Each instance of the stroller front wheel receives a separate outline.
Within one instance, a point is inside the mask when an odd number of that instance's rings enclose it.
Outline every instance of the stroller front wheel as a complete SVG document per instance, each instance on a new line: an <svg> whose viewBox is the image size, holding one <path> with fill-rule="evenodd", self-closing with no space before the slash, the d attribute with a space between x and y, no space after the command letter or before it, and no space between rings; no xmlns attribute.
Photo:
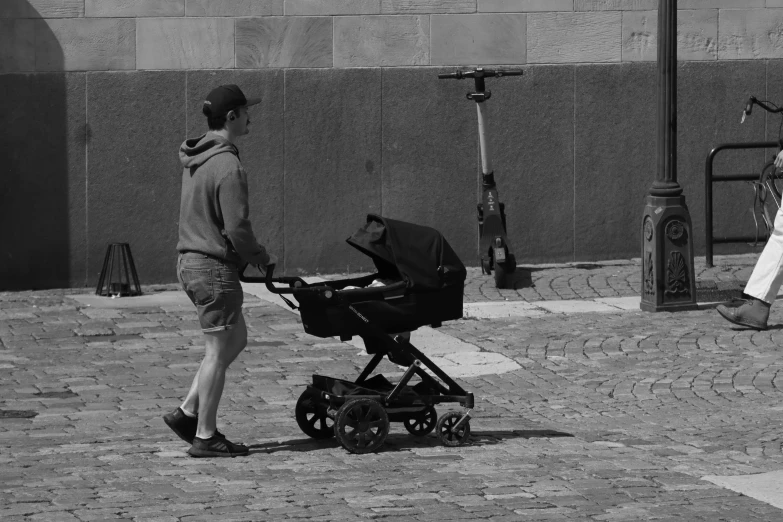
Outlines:
<svg viewBox="0 0 783 522"><path fill-rule="evenodd" d="M425 436L432 432L435 429L437 421L437 414L435 408L429 405L427 408L404 421L404 425L408 432L415 436Z"/></svg>
<svg viewBox="0 0 783 522"><path fill-rule="evenodd" d="M454 447L463 445L468 441L470 434L470 426L468 421L463 424L456 430L452 429L464 415L458 411L453 410L446 413L439 419L436 427L438 439L446 446Z"/></svg>
<svg viewBox="0 0 783 522"><path fill-rule="evenodd" d="M384 442L389 433L390 425L387 413L378 401L366 398L348 401L339 408L335 417L334 433L337 439L346 450L352 453L361 454L372 452L378 449Z"/></svg>

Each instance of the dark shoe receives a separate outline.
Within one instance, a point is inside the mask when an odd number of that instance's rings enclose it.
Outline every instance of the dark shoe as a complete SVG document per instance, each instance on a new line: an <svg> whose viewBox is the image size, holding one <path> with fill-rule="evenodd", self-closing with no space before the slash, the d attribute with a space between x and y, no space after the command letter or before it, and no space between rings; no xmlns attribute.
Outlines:
<svg viewBox="0 0 783 522"><path fill-rule="evenodd" d="M179 407L172 412L163 416L164 422L184 441L192 444L197 431L197 418L192 418L185 415L181 408Z"/></svg>
<svg viewBox="0 0 783 522"><path fill-rule="evenodd" d="M767 323L770 309L770 305L765 302L754 298L745 301L741 306L735 307L730 307L723 305L718 305L717 310L724 318L733 323L738 325L760 330L765 330L768 328Z"/></svg>
<svg viewBox="0 0 783 522"><path fill-rule="evenodd" d="M217 434L207 439L203 439L198 437L194 437L193 444L187 453L194 457L231 457L249 455L249 448L241 444L236 444L229 441L223 436Z"/></svg>

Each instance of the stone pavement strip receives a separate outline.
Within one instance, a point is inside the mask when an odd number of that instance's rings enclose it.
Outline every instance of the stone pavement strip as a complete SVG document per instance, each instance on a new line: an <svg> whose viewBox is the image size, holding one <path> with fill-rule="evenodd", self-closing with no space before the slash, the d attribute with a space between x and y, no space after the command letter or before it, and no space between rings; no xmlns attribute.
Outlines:
<svg viewBox="0 0 783 522"><path fill-rule="evenodd" d="M448 371L481 367L486 358L500 363L458 378L477 398L470 445L446 448L432 435L417 439L395 423L384 447L373 455L350 455L333 440L315 441L301 433L293 417L294 403L313 372L344 378L354 378L369 358L353 344L306 335L296 314L247 293L245 309L249 330L249 346L229 371L219 422L221 431L252 446L251 456L232 459L191 459L185 445L165 427L160 416L178 405L200 362L203 341L192 306L170 287L145 287L147 301L114 300L90 301L89 290L0 293L0 520L134 520L138 521L255 520L342 521L380 519L399 521L450 520L561 520L584 521L689 520L781 521L775 487L783 467L783 364L778 350L783 334L783 311L773 306L770 331L756 332L732 327L709 308L689 312L648 314L627 305L599 312L548 311L540 302L582 299L613 306L602 299L638 296L638 262L531 267L531 281L516 290L494 290L490 277L471 272L466 292L466 303L488 302L531 303L540 313L487 318L470 317L413 336L453 365ZM714 269L698 268L702 284L739 285L752 269L753 258L725 257ZM388 376L400 370L387 361L379 369ZM454 340L455 353L448 352L449 338Z"/></svg>

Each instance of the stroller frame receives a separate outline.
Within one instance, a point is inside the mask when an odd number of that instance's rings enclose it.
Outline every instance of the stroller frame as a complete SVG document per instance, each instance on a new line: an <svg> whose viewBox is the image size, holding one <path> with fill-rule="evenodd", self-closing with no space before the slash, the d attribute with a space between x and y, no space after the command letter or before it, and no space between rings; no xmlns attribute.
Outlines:
<svg viewBox="0 0 783 522"><path fill-rule="evenodd" d="M396 299L406 286L404 282L378 288L360 288L353 290L343 290L347 286L367 286L378 274L351 279L308 283L298 277L273 277L274 265L268 265L265 278L245 276L242 269L240 279L246 282L263 282L270 292L280 295L292 309L298 308L282 294L294 294L331 302L347 310L345 316L353 330L364 340L368 353L374 355L354 382L314 375L312 384L308 385L297 401L295 413L297 422L304 433L315 439L327 439L335 436L344 448L352 453L365 453L377 450L388 436L390 422L403 422L410 434L424 436L435 430L440 441L446 446L461 446L469 440L471 412L474 407L474 394L466 391L428 357L401 335L392 336L374 324L353 306L354 302L370 299ZM388 391L363 387L385 356L394 363L406 368L400 380ZM434 404L458 403L465 409L449 411L436 420ZM410 393L412 388L407 385L415 375L421 379L420 388L431 393ZM340 335L340 341L351 340L351 335ZM289 287L277 287L274 283L284 284ZM440 327L441 323L432 323L431 327Z"/></svg>

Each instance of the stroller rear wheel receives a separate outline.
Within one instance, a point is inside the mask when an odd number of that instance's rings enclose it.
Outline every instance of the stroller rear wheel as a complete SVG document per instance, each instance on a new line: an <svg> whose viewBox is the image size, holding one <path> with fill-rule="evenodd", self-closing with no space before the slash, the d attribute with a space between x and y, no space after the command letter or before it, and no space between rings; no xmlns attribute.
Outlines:
<svg viewBox="0 0 783 522"><path fill-rule="evenodd" d="M335 417L334 434L344 448L352 453L361 454L375 451L382 445L388 435L390 426L387 413L379 402L372 399L363 398L350 400L341 406Z"/></svg>
<svg viewBox="0 0 783 522"><path fill-rule="evenodd" d="M404 421L404 425L408 432L415 436L425 436L430 433L435 429L437 420L437 414L435 408L431 406L429 406L422 411Z"/></svg>
<svg viewBox="0 0 783 522"><path fill-rule="evenodd" d="M295 416L297 423L302 431L307 435L315 439L327 439L333 437L335 433L332 421L327 415L327 404L319 402L315 393L311 389L306 389L301 395L298 400L295 409Z"/></svg>
<svg viewBox="0 0 783 522"><path fill-rule="evenodd" d="M463 445L468 441L470 433L470 426L468 421L463 424L456 430L452 429L464 415L458 411L449 411L442 416L438 421L436 428L438 438L444 445L453 447Z"/></svg>

